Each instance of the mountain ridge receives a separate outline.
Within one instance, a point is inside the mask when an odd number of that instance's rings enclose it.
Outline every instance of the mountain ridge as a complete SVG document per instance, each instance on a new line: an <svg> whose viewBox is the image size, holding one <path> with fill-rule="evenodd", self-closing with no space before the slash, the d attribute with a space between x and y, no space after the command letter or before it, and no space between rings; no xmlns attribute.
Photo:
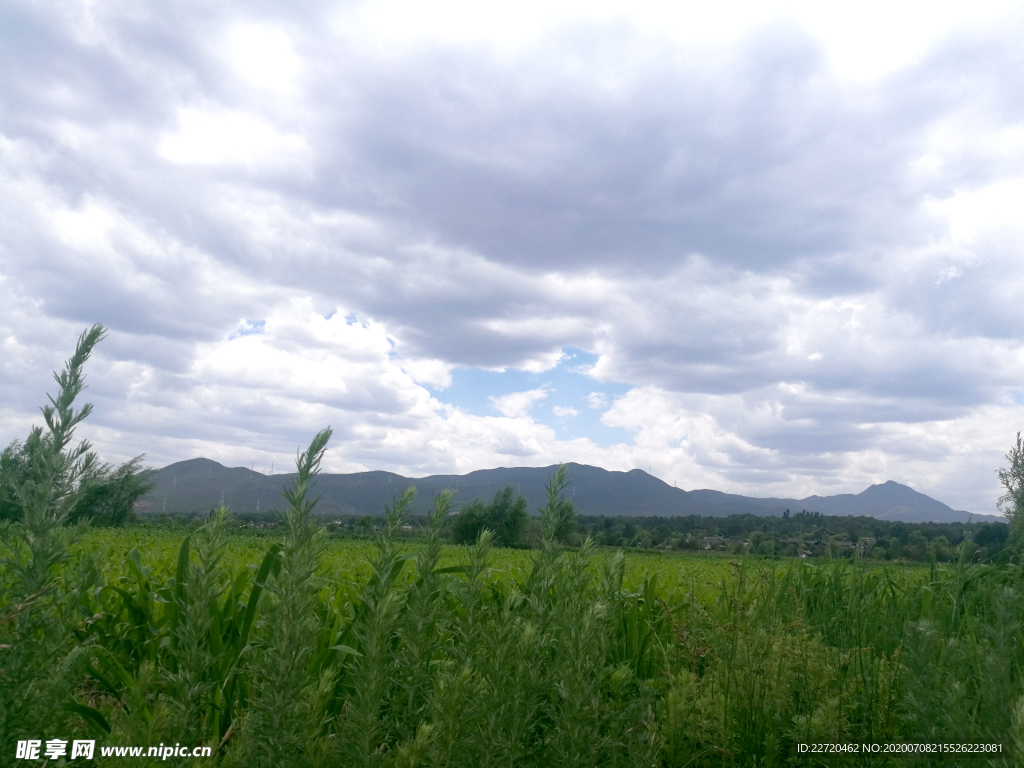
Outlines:
<svg viewBox="0 0 1024 768"><path fill-rule="evenodd" d="M639 469L618 471L570 462L568 497L575 503L581 515L661 516L698 515L721 517L737 513L780 517L787 509L794 514L804 510L833 515L863 515L907 522L962 522L972 518L984 522L1003 521L1001 517L974 514L953 508L895 481L873 485L858 494L816 495L803 499L750 497L709 489L682 490ZM506 467L478 470L462 475L434 475L415 479L380 470L343 474L322 474L317 477L314 492L320 496L317 512L325 516L379 514L405 488L412 484L418 491L413 513L423 513L435 494L448 487L454 491L456 507L477 498L489 499L508 484L527 497L532 512L544 502L544 486L556 467ZM266 475L244 467L226 467L211 459L199 458L174 463L149 474L155 486L136 506L141 513L201 513L223 502L238 514L258 512L282 506L280 491L290 483L293 474Z"/></svg>

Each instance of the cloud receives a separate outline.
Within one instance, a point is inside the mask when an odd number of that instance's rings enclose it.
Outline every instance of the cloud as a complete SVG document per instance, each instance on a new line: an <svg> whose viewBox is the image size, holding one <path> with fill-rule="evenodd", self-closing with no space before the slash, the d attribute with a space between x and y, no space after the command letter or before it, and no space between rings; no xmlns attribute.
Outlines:
<svg viewBox="0 0 1024 768"><path fill-rule="evenodd" d="M265 168L284 169L294 167L301 172L307 172L311 161L310 148L299 135L282 133L269 123L253 115L242 112L206 111L194 108L184 108L179 111L177 131L165 134L160 140L157 152L172 163L204 165L239 166L254 170Z"/></svg>
<svg viewBox="0 0 1024 768"><path fill-rule="evenodd" d="M548 393L545 388L513 393L501 396L488 398L494 407L505 416L512 418L523 417L527 416L535 403L547 397Z"/></svg>
<svg viewBox="0 0 1024 768"><path fill-rule="evenodd" d="M450 4L423 9L364 4L195 9L187 5L128 12L118 6L10 4L0 10L0 366L0 439L23 434L50 379L82 327L99 320L112 329L90 370L94 438L112 458L147 451L157 463L204 453L230 461L282 460L325 422L337 427L339 466L444 471L572 458L615 468L650 466L667 479L757 493L847 490L888 473L983 511L998 494L993 473L1019 419L1012 395L1024 375L1020 204L1024 182L1022 17L1018 10L947 8L921 15L872 5L852 12L767 5L608 8L536 4L533 13ZM587 354L587 388L549 410L531 408L549 393L570 348ZM535 376L535 382L470 393L452 386L454 370ZM630 436L597 445L585 430L598 419Z"/></svg>
<svg viewBox="0 0 1024 768"><path fill-rule="evenodd" d="M297 81L303 69L302 61L295 51L293 43L284 29L270 25L241 23L231 28L228 34L228 47L232 64L239 76L255 87L287 95L292 94L297 90Z"/></svg>

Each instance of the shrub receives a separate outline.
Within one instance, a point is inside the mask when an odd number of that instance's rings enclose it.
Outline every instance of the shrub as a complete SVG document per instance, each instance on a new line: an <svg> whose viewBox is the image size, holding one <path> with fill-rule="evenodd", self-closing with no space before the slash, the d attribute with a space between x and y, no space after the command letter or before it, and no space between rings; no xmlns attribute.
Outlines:
<svg viewBox="0 0 1024 768"><path fill-rule="evenodd" d="M46 430L36 426L29 435L16 480L8 480L7 494L15 510L12 521L0 522L0 541L5 551L0 561L3 568L0 595L0 743L5 750L19 738L32 738L65 724L76 714L92 725L107 728L106 720L75 697L74 683L87 659L84 646L76 644L73 630L82 617L78 611L99 575L95 560L72 547L76 531L64 527L81 496L83 480L96 465L87 441L72 447L76 427L92 410L88 403L76 412L73 404L84 387L83 368L104 331L98 324L82 334L62 373L54 375L60 389L42 409Z"/></svg>
<svg viewBox="0 0 1024 768"><path fill-rule="evenodd" d="M510 485L496 493L492 502L486 506L478 499L464 506L452 521L452 537L455 542L461 544L473 544L484 529L491 531L495 544L499 546L512 547L521 545L528 518L526 496L515 496L515 488Z"/></svg>

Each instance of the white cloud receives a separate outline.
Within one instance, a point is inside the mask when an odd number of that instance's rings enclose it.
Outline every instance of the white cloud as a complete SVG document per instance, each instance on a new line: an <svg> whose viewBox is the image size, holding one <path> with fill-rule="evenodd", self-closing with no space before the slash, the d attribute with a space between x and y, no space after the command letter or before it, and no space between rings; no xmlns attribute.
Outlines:
<svg viewBox="0 0 1024 768"><path fill-rule="evenodd" d="M178 130L160 137L159 154L174 163L217 166L239 166L252 170L291 170L307 174L312 164L311 148L299 134L283 132L268 122L254 115L239 111L182 108L178 114Z"/></svg>
<svg viewBox="0 0 1024 768"><path fill-rule="evenodd" d="M447 387L452 383L451 366L440 360L432 359L406 359L401 362L402 368L415 382L428 384L441 390Z"/></svg>
<svg viewBox="0 0 1024 768"><path fill-rule="evenodd" d="M587 398L588 404L591 409L597 409L604 408L607 404L607 397L605 393L597 392L591 392Z"/></svg>
<svg viewBox="0 0 1024 768"><path fill-rule="evenodd" d="M254 86L287 94L293 93L296 89L296 80L302 69L302 62L295 52L291 41L285 31L273 26L258 24L242 24L231 29L228 36L228 47L232 64L240 76Z"/></svg>
<svg viewBox="0 0 1024 768"><path fill-rule="evenodd" d="M492 396L488 398L494 407L506 417L513 418L526 417L535 403L547 397L548 393L546 389L540 388L532 390L512 393L501 396Z"/></svg>
<svg viewBox="0 0 1024 768"><path fill-rule="evenodd" d="M552 409L553 414L558 418L579 416L578 410L572 407L554 406Z"/></svg>
<svg viewBox="0 0 1024 768"><path fill-rule="evenodd" d="M616 2L528 2L481 4L456 0L432 3L428 6L406 0L348 5L335 22L340 30L355 26L377 44L395 50L429 39L446 44L483 44L506 53L534 46L554 32L575 26L630 25L653 37L666 39L683 50L707 54L714 48L730 44L769 22L783 20L808 28L824 48L833 67L848 78L868 79L918 62L932 44L953 29L981 21L990 23L1015 8L1014 0L996 0L968 5L960 2L866 2L855 5L818 3L805 0L778 0L771 2L740 0L710 4L695 1L647 0L626 5Z"/></svg>

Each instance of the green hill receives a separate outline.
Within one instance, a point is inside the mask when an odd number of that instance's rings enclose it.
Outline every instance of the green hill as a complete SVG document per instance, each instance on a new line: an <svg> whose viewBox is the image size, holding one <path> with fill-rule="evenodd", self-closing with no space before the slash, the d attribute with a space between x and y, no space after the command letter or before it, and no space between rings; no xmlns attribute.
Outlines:
<svg viewBox="0 0 1024 768"><path fill-rule="evenodd" d="M969 513L956 510L910 488L892 481L870 487L862 493L800 499L755 498L709 490L687 491L675 488L639 469L621 472L572 463L568 465L571 483L567 493L583 515L666 516L691 515L724 516L735 514L782 515L787 508L795 513L805 509L835 515L864 515L909 522L956 522L968 520ZM544 488L555 466L488 469L461 475L435 475L416 479L381 471L346 474L322 474L317 478L315 492L321 496L317 511L324 516L379 514L405 488L413 484L418 492L414 512L424 512L435 494L447 488L454 490L456 507L477 498L491 499L497 491L510 484L527 497L532 512L544 502ZM151 474L156 487L136 506L139 513L202 513L223 502L236 513L253 513L276 508L281 502L281 491L293 480L290 474L267 475L244 468L227 468L214 461L200 458L174 463ZM1001 518L974 515L975 519L993 521Z"/></svg>

